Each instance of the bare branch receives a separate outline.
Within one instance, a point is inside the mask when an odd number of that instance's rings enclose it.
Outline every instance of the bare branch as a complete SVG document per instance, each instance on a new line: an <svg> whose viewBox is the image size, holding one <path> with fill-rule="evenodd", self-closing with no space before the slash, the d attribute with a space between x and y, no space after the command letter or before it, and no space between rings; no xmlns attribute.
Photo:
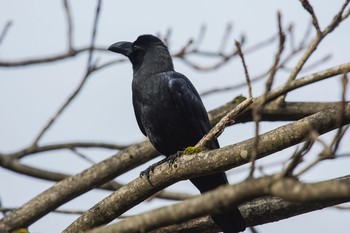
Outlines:
<svg viewBox="0 0 350 233"><path fill-rule="evenodd" d="M13 68L21 66L26 66L39 64L59 61L64 59L71 58L79 54L84 52L88 52L91 49L89 45L89 47L84 47L80 48L54 55L51 55L47 57L39 58L30 58L22 60L14 61L0 61L0 66L3 67ZM107 51L105 47L94 47L93 50L96 51Z"/></svg>
<svg viewBox="0 0 350 233"><path fill-rule="evenodd" d="M343 5L339 12L338 13L334 18L327 28L321 33L316 35L316 37L311 43L304 54L302 56L293 70L290 75L287 82L290 82L295 79L306 62L316 49L325 36L326 36L331 32L347 17L348 17L348 14L344 15L344 17L342 17L343 12L348 4L349 4L349 0L347 0ZM347 12L350 12L350 8L349 11Z"/></svg>
<svg viewBox="0 0 350 233"><path fill-rule="evenodd" d="M22 163L17 159L13 158L10 154L9 156L0 156L0 165L2 167L21 174L26 175L33 177L50 181L54 181L58 182L63 180L71 176L67 174L45 170L38 168L33 167ZM193 197L193 195L189 194L174 192L163 191L156 193L153 198L160 198L170 200L182 200L187 199ZM93 188L105 189L104 190L114 191L122 187L123 185L118 183L114 181L110 181L106 183L99 186ZM136 164L137 167L140 164Z"/></svg>
<svg viewBox="0 0 350 233"><path fill-rule="evenodd" d="M9 213L4 218L0 220L0 232L7 232L6 228L17 228L20 226L29 225L46 214L72 199L93 188L103 184L117 176L126 172L135 167L148 161L153 158L158 154L149 142L145 142L136 144L101 162L76 175L67 178L57 183L47 190L33 198L33 199L16 210Z"/></svg>
<svg viewBox="0 0 350 233"><path fill-rule="evenodd" d="M27 148L14 153L2 154L0 155L5 156L10 156L12 159L17 158L15 159L20 159L26 156L33 154L50 151L53 150L70 149L81 148L99 148L115 150L119 150L124 149L130 145L125 145L109 143L89 142L69 142L71 143L66 143L50 144L41 146L33 147L29 147Z"/></svg>
<svg viewBox="0 0 350 233"><path fill-rule="evenodd" d="M275 197L261 197L248 202L246 202L239 207L241 213L245 220L247 226L256 226L277 221L313 211L318 210L335 205L345 201L338 200L311 202L291 202ZM185 232L198 233L210 233L220 231L220 230L208 216L203 217L187 221L182 223L160 228L152 231L149 233L181 233ZM335 180L343 182L345 180L348 184L349 180L349 176L344 177Z"/></svg>
<svg viewBox="0 0 350 233"><path fill-rule="evenodd" d="M52 211L54 213L67 214L71 214L80 215L84 213L86 211L78 210L73 210L61 209L57 209ZM4 213L11 211L13 211L17 209L18 208L8 208L0 207L0 211Z"/></svg>
<svg viewBox="0 0 350 233"><path fill-rule="evenodd" d="M226 29L222 38L221 44L220 46L219 53L223 54L227 45L227 43L229 39L230 34L232 33L232 29L233 27L231 23L228 23L226 27Z"/></svg>
<svg viewBox="0 0 350 233"><path fill-rule="evenodd" d="M269 93L267 94L266 101L270 101L290 91L298 88L302 86L308 85L316 82L330 77L334 77L336 75L342 74L350 71L350 63L345 63L347 64L340 65L326 70L309 75L293 81L288 84L282 86L273 90ZM258 100L254 103L259 105L262 100Z"/></svg>
<svg viewBox="0 0 350 233"><path fill-rule="evenodd" d="M67 40L68 50L71 51L73 50L73 25L72 20L71 13L69 5L68 0L63 0L64 7L65 11L65 14L67 22Z"/></svg>
<svg viewBox="0 0 350 233"><path fill-rule="evenodd" d="M313 140L309 140L307 141L306 141L301 149L296 151L295 152L292 156L292 160L291 161L286 168L282 171L280 175L283 177L283 176L292 177L294 169L301 163L303 158L305 154L309 152L313 144Z"/></svg>
<svg viewBox="0 0 350 233"><path fill-rule="evenodd" d="M241 49L241 44L237 41L235 41L235 43L238 55L240 56L243 66L245 74L246 82L248 86L248 98L252 98L253 97L252 92L252 87L250 79L248 70L246 65L245 60L243 53Z"/></svg>
<svg viewBox="0 0 350 233"><path fill-rule="evenodd" d="M273 80L277 71L280 60L281 55L284 49L285 37L285 35L282 29L281 14L282 13L278 12L277 17L278 25L279 43L278 51L276 53L275 57L274 62L270 70L270 74L269 77L266 82L265 89L265 93L266 93L270 91L272 86Z"/></svg>
<svg viewBox="0 0 350 233"><path fill-rule="evenodd" d="M95 17L93 25L92 35L91 39L90 48L88 55L87 67L87 75L91 71L94 65L92 64L93 50L94 52L93 47L94 47L97 33L97 27L99 19L101 6L102 4L102 0L98 0L97 6L96 8Z"/></svg>
<svg viewBox="0 0 350 233"><path fill-rule="evenodd" d="M300 0L301 3L305 10L307 10L310 14L312 18L312 22L317 32L317 34L321 34L321 29L320 29L318 21L313 9L313 8L309 2L307 1L309 0Z"/></svg>
<svg viewBox="0 0 350 233"><path fill-rule="evenodd" d="M347 88L348 80L346 72L342 77L341 81L342 87L341 106L338 117L339 125L341 125L341 121L343 120L344 108L346 102ZM338 148L340 141L344 135L346 131L349 127L345 127L344 131L342 127L339 127L335 136L331 144L332 152L335 154Z"/></svg>
<svg viewBox="0 0 350 233"><path fill-rule="evenodd" d="M254 138L227 147L207 152L202 152L194 156L188 155L184 155L177 159L170 168L167 164L163 164L156 167L150 178L152 186L148 180L142 178L138 178L134 180L97 204L68 227L64 232L67 233L89 229L109 222L129 209L142 201L148 196L153 194L166 186L183 179L188 179L210 173L226 170L240 165L249 162ZM305 135L312 128L322 134L335 128L336 116L337 108L323 111L301 120L260 135L260 142L258 148L257 159L273 153L301 142L305 139ZM350 104L347 104L346 113L346 118L349 122L342 122L345 124L350 122Z"/></svg>
<svg viewBox="0 0 350 233"><path fill-rule="evenodd" d="M341 181L330 180L318 183L313 183L305 184L291 178L265 177L247 181L233 186L224 186L192 199L170 206L164 207L133 217L127 219L121 222L104 227L96 228L88 233L137 232L146 232L170 224L182 222L187 220L205 215L217 213L228 209L232 206L240 204L246 200L267 195L279 197L289 201L299 202L338 201L345 202L350 200L350 185L349 178Z"/></svg>
<svg viewBox="0 0 350 233"><path fill-rule="evenodd" d="M0 37L0 46L3 41L10 28L12 24L12 21L8 21L5 25L1 32Z"/></svg>
<svg viewBox="0 0 350 233"><path fill-rule="evenodd" d="M222 118L205 136L197 143L195 147L202 148L206 148L206 145L211 141L217 138L221 135L224 130L226 126L233 124L234 120L248 108L253 102L253 98L250 97L242 102L238 105L231 111Z"/></svg>

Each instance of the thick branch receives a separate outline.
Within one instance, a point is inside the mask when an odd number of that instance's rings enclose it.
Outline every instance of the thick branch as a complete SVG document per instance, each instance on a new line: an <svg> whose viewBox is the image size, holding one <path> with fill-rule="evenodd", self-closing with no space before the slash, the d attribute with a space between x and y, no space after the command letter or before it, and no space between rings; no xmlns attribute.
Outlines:
<svg viewBox="0 0 350 233"><path fill-rule="evenodd" d="M79 195L103 184L117 176L139 165L144 163L153 158L158 154L149 142L145 142L136 144L103 161L76 175L63 180L37 196L16 210L9 213L4 218L0 220L0 232L5 232L13 230L21 226L28 226L46 214Z"/></svg>
<svg viewBox="0 0 350 233"><path fill-rule="evenodd" d="M344 201L344 199L337 199L309 202L297 202L287 201L277 197L261 197L245 203L239 207L240 211L246 222L247 226L254 226L277 221L310 212L333 206L350 200L350 198ZM201 233L205 232L210 233L220 231L220 230L208 216L190 220L186 222L161 228L150 232L154 233ZM350 184L350 177L346 176L336 180L338 180Z"/></svg>
<svg viewBox="0 0 350 233"><path fill-rule="evenodd" d="M175 161L171 169L165 164L156 167L151 178L152 187L147 180L140 178L136 179L112 194L96 205L70 225L65 231L66 233L77 232L95 227L109 222L129 209L142 201L149 196L169 185L178 181L229 169L249 162L254 138L242 142L219 149L200 153L195 156L187 155L183 155L179 160ZM340 108L335 108L326 110L305 118L301 120L260 135L260 142L257 148L257 158L261 158L304 141L307 134L312 129L322 134L332 130L337 127L337 112ZM350 104L346 104L343 124L348 124L350 121Z"/></svg>
<svg viewBox="0 0 350 233"><path fill-rule="evenodd" d="M318 202L330 201L343 203L350 200L350 177L347 178L347 182L341 182L332 180L318 183L304 184L292 178L277 178L272 176L249 180L233 186L223 186L215 190L194 198L170 206L164 207L133 217L127 219L121 222L105 227L97 228L87 232L92 233L112 233L117 232L121 233L136 232L146 232L164 226L175 223L179 223L184 221L190 219L206 215L210 215L230 209L230 207L238 205L247 200L266 195L280 197L288 201L309 202L313 203Z"/></svg>

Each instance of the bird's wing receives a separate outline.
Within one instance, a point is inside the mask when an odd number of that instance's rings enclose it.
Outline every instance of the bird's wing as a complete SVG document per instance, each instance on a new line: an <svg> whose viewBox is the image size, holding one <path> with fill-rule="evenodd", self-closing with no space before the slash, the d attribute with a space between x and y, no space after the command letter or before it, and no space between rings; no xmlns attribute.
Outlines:
<svg viewBox="0 0 350 233"><path fill-rule="evenodd" d="M184 119L186 119L190 122L191 126L195 130L201 134L200 138L203 136L211 129L211 125L208 118L207 112L204 106L198 93L190 81L183 75L179 73L173 73L170 79L169 84L169 89L171 93L176 106L183 115ZM219 146L216 140L215 140L210 147L214 148L218 148Z"/></svg>
<svg viewBox="0 0 350 233"><path fill-rule="evenodd" d="M135 94L133 93L132 101L133 101L134 110L137 122L140 129L142 133L146 136L147 136L146 133L145 129L143 125L140 116L141 118L140 108L138 107L137 106Z"/></svg>

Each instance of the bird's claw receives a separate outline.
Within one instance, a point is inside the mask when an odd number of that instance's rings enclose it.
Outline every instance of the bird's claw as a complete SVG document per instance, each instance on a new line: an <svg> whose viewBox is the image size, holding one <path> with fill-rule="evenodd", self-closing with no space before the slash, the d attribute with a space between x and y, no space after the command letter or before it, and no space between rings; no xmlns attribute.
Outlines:
<svg viewBox="0 0 350 233"><path fill-rule="evenodd" d="M150 180L150 173L153 172L156 167L161 164L165 162L167 160L165 159L164 159L160 161L154 164L153 164L143 171L140 172L140 178L145 177L150 184L152 185L151 181Z"/></svg>
<svg viewBox="0 0 350 233"><path fill-rule="evenodd" d="M153 164L143 171L140 172L140 178L145 177L147 181L148 181L151 186L152 184L150 178L150 173L153 172L154 169L156 165L154 164Z"/></svg>
<svg viewBox="0 0 350 233"><path fill-rule="evenodd" d="M151 171L153 174L154 169L159 165L165 162L165 160L168 164L170 168L178 157L179 158L183 153L182 151L179 151L174 154L154 164L153 164L143 171L140 172L140 178L145 177L150 184L152 185L151 181L150 180L150 175Z"/></svg>
<svg viewBox="0 0 350 233"><path fill-rule="evenodd" d="M170 168L172 166L176 159L180 157L183 153L183 151L179 151L175 153L176 154L171 155L167 158L167 162Z"/></svg>
<svg viewBox="0 0 350 233"><path fill-rule="evenodd" d="M149 181L151 171L152 173L154 168L154 167L151 166L149 167L143 171L140 172L140 178L145 177L147 177L145 178Z"/></svg>

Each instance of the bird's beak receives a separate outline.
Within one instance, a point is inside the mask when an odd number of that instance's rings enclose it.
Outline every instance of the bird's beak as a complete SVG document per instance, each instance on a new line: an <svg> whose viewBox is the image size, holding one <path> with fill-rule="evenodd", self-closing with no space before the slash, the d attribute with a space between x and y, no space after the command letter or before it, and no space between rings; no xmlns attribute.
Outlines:
<svg viewBox="0 0 350 233"><path fill-rule="evenodd" d="M125 56L129 57L132 51L132 44L133 43L129 42L122 41L120 42L115 43L110 46L109 46L108 50L125 55Z"/></svg>

